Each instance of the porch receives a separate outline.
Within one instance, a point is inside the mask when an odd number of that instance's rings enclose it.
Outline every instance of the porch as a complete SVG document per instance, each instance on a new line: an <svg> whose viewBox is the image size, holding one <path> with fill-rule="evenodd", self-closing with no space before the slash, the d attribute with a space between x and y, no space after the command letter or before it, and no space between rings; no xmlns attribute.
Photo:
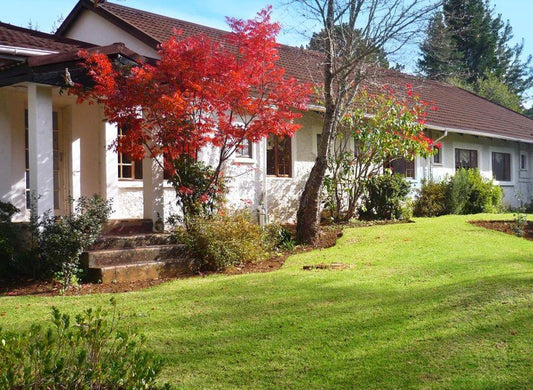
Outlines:
<svg viewBox="0 0 533 390"><path fill-rule="evenodd" d="M0 88L0 154L2 163L0 167L0 201L10 202L22 211L13 217L15 221L28 221L32 210L37 216L49 211L53 215L64 215L72 212L72 199L97 194L104 198L113 200L113 219L130 218L143 218L155 221L160 215L164 219L164 182L162 168L149 157L142 161L142 180L135 180L134 176L127 174L134 164L122 159L110 148L118 134L118 129L105 121L102 108L96 105L77 104L75 97L70 96L57 87L29 82L25 82Z"/></svg>

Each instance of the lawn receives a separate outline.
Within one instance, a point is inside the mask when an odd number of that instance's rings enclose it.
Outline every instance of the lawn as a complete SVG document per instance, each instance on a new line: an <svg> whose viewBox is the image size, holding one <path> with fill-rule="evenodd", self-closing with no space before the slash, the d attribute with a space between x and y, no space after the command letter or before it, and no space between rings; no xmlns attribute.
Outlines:
<svg viewBox="0 0 533 390"><path fill-rule="evenodd" d="M496 218L493 214L472 217L450 216L431 219L416 219L415 223L347 229L335 247L296 255L289 258L282 269L273 273L230 276L221 275L175 281L142 291L115 295L124 317L123 326L136 326L148 337L150 348L165 358L167 364L161 378L183 388L327 388L533 388L533 242L474 226L465 222L470 218ZM52 305L74 313L91 306L106 305L110 295L73 297L0 297L0 327L13 330L27 327L33 321L46 319ZM349 269L304 271L301 266L339 261L353 266Z"/></svg>

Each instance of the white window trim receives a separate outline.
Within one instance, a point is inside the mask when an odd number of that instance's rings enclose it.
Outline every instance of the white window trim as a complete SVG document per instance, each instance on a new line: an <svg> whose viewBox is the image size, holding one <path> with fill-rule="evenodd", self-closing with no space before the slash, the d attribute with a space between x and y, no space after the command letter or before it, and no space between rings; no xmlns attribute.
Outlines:
<svg viewBox="0 0 533 390"><path fill-rule="evenodd" d="M513 148L499 147L489 147L489 155L490 175L493 180L494 184L502 186L514 186L516 183L516 176L517 166L516 152ZM492 158L492 152L501 153L506 153L510 155L511 162L510 163L510 167L511 181L499 181L495 179L493 175Z"/></svg>
<svg viewBox="0 0 533 390"><path fill-rule="evenodd" d="M440 152L440 162L435 162L434 160L434 156L431 156L431 161L434 166L436 166L440 167L445 165L444 162L444 146L441 142L441 147L439 148ZM479 159L479 156L478 157Z"/></svg>
<svg viewBox="0 0 533 390"><path fill-rule="evenodd" d="M455 159L456 149L476 150L478 155L477 168L483 176L482 163L483 160L482 155L482 148L477 144L457 142L453 142L452 162L451 167L455 175L456 170L455 165ZM492 169L490 169L490 178L492 178Z"/></svg>

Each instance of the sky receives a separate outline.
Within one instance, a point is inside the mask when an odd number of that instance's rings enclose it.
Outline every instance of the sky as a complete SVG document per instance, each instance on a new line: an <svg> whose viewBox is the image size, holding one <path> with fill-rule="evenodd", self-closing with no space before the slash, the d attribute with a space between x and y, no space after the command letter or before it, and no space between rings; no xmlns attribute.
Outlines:
<svg viewBox="0 0 533 390"><path fill-rule="evenodd" d="M296 46L305 45L310 38L300 32L301 22L293 13L288 12L287 0L112 0L116 3L202 24L217 28L226 29L225 17L230 16L245 19L251 18L261 9L270 3L273 7L273 19L282 25L282 31L278 39L282 43ZM57 28L57 20L62 17L66 17L78 1L76 0L24 0L23 8L20 1L6 0L0 0L2 7L0 21L26 27L30 23L38 29L45 32L51 32L54 24ZM495 6L496 12L502 15L503 20L509 20L514 32L514 43L519 43L523 38L525 43L523 56L533 55L533 30L531 26L531 18L533 14L533 0L491 0L491 4ZM407 65L407 70L412 71L416 62L417 54L417 44L408 46L401 56L393 60Z"/></svg>

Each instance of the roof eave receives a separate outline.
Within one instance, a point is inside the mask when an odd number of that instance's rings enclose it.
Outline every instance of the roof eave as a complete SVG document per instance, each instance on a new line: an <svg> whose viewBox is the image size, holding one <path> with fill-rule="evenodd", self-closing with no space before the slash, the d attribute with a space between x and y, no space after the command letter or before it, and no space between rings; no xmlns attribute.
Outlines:
<svg viewBox="0 0 533 390"><path fill-rule="evenodd" d="M443 131L447 131L453 133L485 137L517 142L521 142L526 143L533 144L533 139L529 139L513 137L480 131L460 129L443 126L436 125L427 123L425 127L431 130Z"/></svg>
<svg viewBox="0 0 533 390"><path fill-rule="evenodd" d="M153 48L156 49L161 42L130 24L102 7L95 5L89 0L79 0L75 7L73 9L57 30L55 34L59 36L64 37L84 10L87 10L95 13L113 24L129 33L136 38Z"/></svg>

